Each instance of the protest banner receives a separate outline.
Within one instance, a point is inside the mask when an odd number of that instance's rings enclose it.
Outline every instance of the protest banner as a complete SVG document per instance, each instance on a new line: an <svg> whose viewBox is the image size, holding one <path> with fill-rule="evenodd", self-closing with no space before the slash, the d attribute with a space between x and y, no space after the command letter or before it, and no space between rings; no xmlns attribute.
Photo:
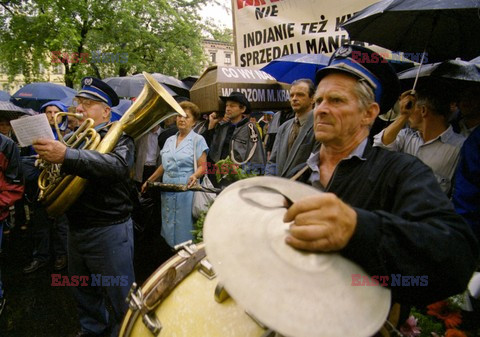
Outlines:
<svg viewBox="0 0 480 337"><path fill-rule="evenodd" d="M375 0L232 0L232 5L237 65L241 67L248 67L261 68L272 60L286 55L298 53L321 53L330 54L341 45L350 42L347 32L339 27L356 12L376 2Z"/></svg>

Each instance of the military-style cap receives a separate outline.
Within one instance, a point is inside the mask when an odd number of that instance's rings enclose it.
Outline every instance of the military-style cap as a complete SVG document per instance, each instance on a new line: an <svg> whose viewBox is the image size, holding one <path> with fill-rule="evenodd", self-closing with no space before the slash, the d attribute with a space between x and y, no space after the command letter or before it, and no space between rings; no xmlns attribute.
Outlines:
<svg viewBox="0 0 480 337"><path fill-rule="evenodd" d="M380 105L380 113L385 113L393 107L400 94L400 86L398 78L394 69L381 55L367 48L355 45L345 45L336 50L330 59L328 66L317 71L316 76L316 85L328 74L334 72L341 72L346 73L363 80L373 89L375 96L375 101Z"/></svg>
<svg viewBox="0 0 480 337"><path fill-rule="evenodd" d="M86 77L81 80L82 89L77 93L76 97L81 97L97 101L103 102L111 107L115 106L119 104L119 100L118 96L114 90L107 84L99 79L92 77Z"/></svg>
<svg viewBox="0 0 480 337"><path fill-rule="evenodd" d="M246 107L246 109L245 113L248 114L251 112L251 107L250 103L247 99L243 93L234 91L232 92L231 92L229 96L219 96L220 98L223 102L232 101L238 102Z"/></svg>

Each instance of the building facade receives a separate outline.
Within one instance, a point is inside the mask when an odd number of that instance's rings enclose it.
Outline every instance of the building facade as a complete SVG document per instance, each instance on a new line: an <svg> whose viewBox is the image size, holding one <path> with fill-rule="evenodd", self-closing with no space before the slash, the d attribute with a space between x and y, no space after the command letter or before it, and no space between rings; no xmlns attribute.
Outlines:
<svg viewBox="0 0 480 337"><path fill-rule="evenodd" d="M216 65L223 66L236 66L234 47L233 43L224 42L206 39L203 42L203 48L208 58L209 63L208 66Z"/></svg>
<svg viewBox="0 0 480 337"><path fill-rule="evenodd" d="M61 85L65 85L64 78L65 69L63 64L53 64L48 67L40 66L39 71L39 77L41 77L41 82L49 82ZM23 86L25 85L25 80L23 74L16 75L12 82L8 77L4 68L0 66L0 90L3 90L13 94Z"/></svg>

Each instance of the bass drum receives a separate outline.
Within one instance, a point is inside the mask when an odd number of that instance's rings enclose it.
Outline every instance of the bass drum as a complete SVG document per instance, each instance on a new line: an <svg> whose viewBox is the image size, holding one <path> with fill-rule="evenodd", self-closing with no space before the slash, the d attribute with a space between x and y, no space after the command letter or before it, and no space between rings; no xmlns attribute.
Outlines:
<svg viewBox="0 0 480 337"><path fill-rule="evenodd" d="M269 335L268 330L262 327L234 302L222 288L212 271L211 266L205 258L204 244L196 245L187 243L177 254L162 265L149 277L141 287L133 285L128 298L129 308L123 322L119 336L123 337L134 336L178 336L241 337Z"/></svg>

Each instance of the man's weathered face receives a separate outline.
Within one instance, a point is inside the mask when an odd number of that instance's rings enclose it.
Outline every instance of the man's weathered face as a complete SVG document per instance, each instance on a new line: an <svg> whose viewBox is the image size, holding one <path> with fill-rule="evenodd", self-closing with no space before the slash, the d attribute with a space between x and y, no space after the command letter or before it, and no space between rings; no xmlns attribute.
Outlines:
<svg viewBox="0 0 480 337"><path fill-rule="evenodd" d="M241 108L241 104L235 101L231 101L227 100L226 102L225 117L232 121L236 120L245 112L246 108L247 107L242 106Z"/></svg>
<svg viewBox="0 0 480 337"><path fill-rule="evenodd" d="M313 101L313 97L309 97L309 88L307 84L301 82L291 87L290 92L290 102L292 109L295 113L300 114L310 111L312 108Z"/></svg>
<svg viewBox="0 0 480 337"><path fill-rule="evenodd" d="M314 98L315 105L314 110L314 130L316 140L321 142L325 145L342 146L346 144L358 134L368 132L368 124L370 121L366 116L366 110L362 109L356 92L355 87L357 80L350 76L340 73L332 73L322 79L317 88Z"/></svg>
<svg viewBox="0 0 480 337"><path fill-rule="evenodd" d="M54 126L56 113L60 112L60 109L56 106L47 106L45 109L45 114L47 118L50 125L53 126Z"/></svg>
<svg viewBox="0 0 480 337"><path fill-rule="evenodd" d="M79 97L74 98L74 104L76 107L76 112L83 114L84 117L83 120L90 118L94 120L94 127L102 123L109 121L110 117L110 108L101 102L92 100L85 98Z"/></svg>

